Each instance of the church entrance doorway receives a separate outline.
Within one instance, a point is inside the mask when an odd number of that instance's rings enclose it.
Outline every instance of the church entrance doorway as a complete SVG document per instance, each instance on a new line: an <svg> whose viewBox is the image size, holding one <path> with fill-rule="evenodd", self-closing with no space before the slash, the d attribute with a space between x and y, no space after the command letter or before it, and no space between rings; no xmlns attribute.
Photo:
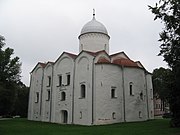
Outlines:
<svg viewBox="0 0 180 135"><path fill-rule="evenodd" d="M66 110L62 110L61 115L62 113L62 123L67 124L68 120L68 112Z"/></svg>

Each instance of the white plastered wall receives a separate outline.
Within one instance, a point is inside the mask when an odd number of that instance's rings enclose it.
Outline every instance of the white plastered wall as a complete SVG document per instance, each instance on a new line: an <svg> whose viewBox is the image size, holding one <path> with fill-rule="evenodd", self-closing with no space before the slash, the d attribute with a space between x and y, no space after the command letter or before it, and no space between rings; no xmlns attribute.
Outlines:
<svg viewBox="0 0 180 135"><path fill-rule="evenodd" d="M95 124L108 124L112 123L123 122L124 118L123 117L123 94L122 79L122 75L121 68L118 66L110 64L96 64L95 77ZM115 98L111 98L111 89L114 88L115 90ZM113 113L115 114L113 119Z"/></svg>
<svg viewBox="0 0 180 135"><path fill-rule="evenodd" d="M93 61L93 57L88 54L84 52L82 52L77 58L75 62L75 67L76 65L75 72L75 79L74 96L74 124L89 125L93 124L92 123L92 79ZM83 83L86 87L85 98L81 98L81 92L80 94L81 86Z"/></svg>
<svg viewBox="0 0 180 135"><path fill-rule="evenodd" d="M51 109L51 101L52 87L53 79L52 81L53 77L52 75L53 71L52 73L53 69L53 65L50 63L47 65L46 66L44 70L44 75L43 84L42 99L42 121L50 122L48 121L50 121ZM48 85L49 81L48 77L51 77L51 82L49 86ZM49 100L48 97L48 91L50 91Z"/></svg>
<svg viewBox="0 0 180 135"><path fill-rule="evenodd" d="M74 71L74 60L66 54L61 54L63 55L58 59L54 65L53 78L53 85L52 110L52 116L51 121L57 123L63 123L62 116L62 111L67 111L68 113L67 120L68 118L67 124L71 124L72 122L72 105L73 83L74 77L73 79ZM61 99L62 99L61 94L63 92L65 92L66 96L66 98L63 102ZM70 85L67 85L67 74L70 74ZM62 77L62 86L59 86L59 75L63 76Z"/></svg>
<svg viewBox="0 0 180 135"><path fill-rule="evenodd" d="M41 112L42 114L41 110L42 100L41 102L42 98L41 100L42 95L41 94L43 82L42 79L43 81L43 77L44 69L39 65L37 65L33 72L31 74L31 82L29 102L28 114L28 118L29 120L33 120L40 121L41 119ZM37 97L36 93L39 93L39 98L37 103L36 101Z"/></svg>
<svg viewBox="0 0 180 135"><path fill-rule="evenodd" d="M103 50L104 50L108 53L106 54L109 54L109 37L107 35L99 33L88 33L81 35L79 39L79 52L81 52L83 50L93 52L97 52Z"/></svg>
<svg viewBox="0 0 180 135"><path fill-rule="evenodd" d="M147 112L147 102L146 97L147 99L146 90L146 81L144 75L144 70L139 68L125 67L123 69L124 82L125 98L125 121L129 122L132 121L143 121L148 119ZM130 95L130 82L132 85L133 95ZM143 99L140 98L140 95L141 91L143 95L142 94Z"/></svg>

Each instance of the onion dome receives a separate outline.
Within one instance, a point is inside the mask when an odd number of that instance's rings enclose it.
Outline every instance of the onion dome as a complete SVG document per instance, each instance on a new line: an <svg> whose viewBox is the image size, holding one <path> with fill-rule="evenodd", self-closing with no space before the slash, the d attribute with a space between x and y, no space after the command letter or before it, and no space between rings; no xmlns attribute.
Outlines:
<svg viewBox="0 0 180 135"><path fill-rule="evenodd" d="M87 33L102 33L108 35L108 33L106 27L101 23L95 19L95 13L93 13L93 19L84 25L81 31L80 35Z"/></svg>

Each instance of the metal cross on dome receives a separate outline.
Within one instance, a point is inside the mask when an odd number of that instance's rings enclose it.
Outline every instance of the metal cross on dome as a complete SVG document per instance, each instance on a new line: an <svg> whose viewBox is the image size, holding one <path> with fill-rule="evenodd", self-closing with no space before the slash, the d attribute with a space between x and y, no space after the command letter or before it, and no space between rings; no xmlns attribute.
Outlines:
<svg viewBox="0 0 180 135"><path fill-rule="evenodd" d="M95 9L93 9L93 18L95 18Z"/></svg>

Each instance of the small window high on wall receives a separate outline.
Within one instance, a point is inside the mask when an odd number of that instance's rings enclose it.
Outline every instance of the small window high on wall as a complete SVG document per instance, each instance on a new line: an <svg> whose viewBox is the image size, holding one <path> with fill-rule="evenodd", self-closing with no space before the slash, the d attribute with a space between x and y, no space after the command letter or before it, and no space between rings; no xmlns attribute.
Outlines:
<svg viewBox="0 0 180 135"><path fill-rule="evenodd" d="M48 76L48 80L47 84L48 82L47 87L49 87L51 86L51 76Z"/></svg>
<svg viewBox="0 0 180 135"><path fill-rule="evenodd" d="M61 94L61 101L65 101L66 99L66 94L67 93L63 92Z"/></svg>
<svg viewBox="0 0 180 135"><path fill-rule="evenodd" d="M113 112L112 115L112 119L116 119L115 112Z"/></svg>
<svg viewBox="0 0 180 135"><path fill-rule="evenodd" d="M129 84L129 92L132 97L134 94L133 83L131 81Z"/></svg>
<svg viewBox="0 0 180 135"><path fill-rule="evenodd" d="M70 74L67 74L67 85L70 85Z"/></svg>
<svg viewBox="0 0 180 135"><path fill-rule="evenodd" d="M58 84L59 82L58 86L62 86L62 75L58 75Z"/></svg>
<svg viewBox="0 0 180 135"><path fill-rule="evenodd" d="M113 87L111 89L111 98L116 98L117 97L116 94L116 89L117 88Z"/></svg>
<svg viewBox="0 0 180 135"><path fill-rule="evenodd" d="M50 89L48 89L47 92L47 96L46 101L49 101L50 99Z"/></svg>
<svg viewBox="0 0 180 135"><path fill-rule="evenodd" d="M86 88L85 84L81 84L81 85L80 98L85 98L86 96Z"/></svg>
<svg viewBox="0 0 180 135"><path fill-rule="evenodd" d="M80 119L82 119L82 111L80 111Z"/></svg>
<svg viewBox="0 0 180 135"><path fill-rule="evenodd" d="M143 112L139 111L139 118L142 118L142 113Z"/></svg>
<svg viewBox="0 0 180 135"><path fill-rule="evenodd" d="M39 92L36 92L35 101L35 103L38 103L39 101Z"/></svg>

